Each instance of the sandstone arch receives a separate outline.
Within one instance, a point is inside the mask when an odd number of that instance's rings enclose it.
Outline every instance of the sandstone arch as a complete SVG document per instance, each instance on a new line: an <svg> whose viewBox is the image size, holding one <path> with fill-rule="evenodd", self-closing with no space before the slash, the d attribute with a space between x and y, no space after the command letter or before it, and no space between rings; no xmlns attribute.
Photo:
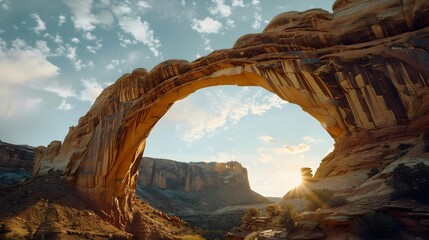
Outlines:
<svg viewBox="0 0 429 240"><path fill-rule="evenodd" d="M103 91L88 113L80 119L78 125L71 128L60 149L42 149L38 156L34 174L45 174L49 169L61 170L66 178L73 182L80 193L95 204L118 226L125 226L132 217L131 197L135 187L136 174L147 136L152 128L174 102L201 88L218 85L259 86L275 93L283 99L301 106L303 110L315 117L336 141L336 150L323 161L315 176L320 179L358 169L363 164L382 164L378 152L370 158L364 155L352 164L343 160L346 153L350 155L349 147L364 142L368 145L372 142L387 141L392 138L419 138L429 125L429 3L424 0L409 1L405 6L401 1L374 1L357 0L353 1L336 1L333 14L320 10L283 13L274 18L262 33L246 35L239 39L231 49L219 50L191 63L183 60L171 60L161 63L149 72L144 69L137 69L123 76ZM351 151L352 155L358 155L359 151ZM384 10L374 12L374 8Z"/></svg>

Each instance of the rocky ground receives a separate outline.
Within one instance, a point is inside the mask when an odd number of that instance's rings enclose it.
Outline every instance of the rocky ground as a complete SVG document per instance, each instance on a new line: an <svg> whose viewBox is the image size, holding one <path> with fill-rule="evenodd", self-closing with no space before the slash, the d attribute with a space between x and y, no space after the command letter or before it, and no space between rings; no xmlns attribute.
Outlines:
<svg viewBox="0 0 429 240"><path fill-rule="evenodd" d="M118 229L103 219L101 214L93 210L93 206L83 200L68 183L64 182L57 173L32 179L13 187L0 188L0 239L132 239L191 239L192 231L182 222L176 218L170 217L135 199L136 211L133 224L125 230Z"/></svg>

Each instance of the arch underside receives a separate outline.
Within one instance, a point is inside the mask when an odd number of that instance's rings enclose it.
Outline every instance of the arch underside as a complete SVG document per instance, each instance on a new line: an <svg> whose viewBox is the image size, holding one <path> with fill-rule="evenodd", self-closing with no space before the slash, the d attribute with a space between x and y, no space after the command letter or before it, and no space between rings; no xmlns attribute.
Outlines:
<svg viewBox="0 0 429 240"><path fill-rule="evenodd" d="M191 63L183 60L170 60L160 64L149 72L144 69L137 69L123 76L103 91L87 114L80 119L77 127L71 127L58 153L52 158L40 157L37 173L42 174L51 169L61 170L66 178L75 183L76 187L86 198L95 203L119 226L123 226L131 219L132 205L130 199L136 184L136 176L146 140L152 128L175 102L202 88L221 85L258 86L276 94L284 100L296 104L320 122L336 142L336 150L319 168L316 176L321 179L341 173L347 163L341 162L342 152L350 152L348 148L363 143L367 144L394 136L408 138L419 136L429 125L429 39L428 14L424 11L426 22L422 25L421 15L403 15L403 9L393 1L372 1L390 9L392 16L378 16L374 12L372 22L361 19L359 14L367 14L370 9L356 0L337 10L332 14L319 9L300 13L293 12L280 15L271 21L263 33L247 35L238 40L233 48L216 51ZM410 9L426 7L421 1L416 1ZM352 19L344 13L352 11L354 7L359 7Z"/></svg>

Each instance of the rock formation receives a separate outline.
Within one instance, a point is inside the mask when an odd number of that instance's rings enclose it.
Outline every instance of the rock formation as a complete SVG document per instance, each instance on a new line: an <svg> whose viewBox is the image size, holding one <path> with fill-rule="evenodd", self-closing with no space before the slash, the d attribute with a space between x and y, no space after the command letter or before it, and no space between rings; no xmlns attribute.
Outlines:
<svg viewBox="0 0 429 240"><path fill-rule="evenodd" d="M291 12L280 14L271 21L262 33L246 35L237 40L231 49L218 50L192 62L181 60L170 60L159 64L149 72L144 69L135 69L132 73L124 75L103 91L87 114L80 119L77 127L71 127L58 153L51 160L44 156L38 159L39 174L44 174L50 169L62 170L64 176L74 183L78 191L107 214L110 221L121 227L131 222L133 207L131 201L138 178L137 174L146 139L157 122L175 102L204 87L220 85L260 86L278 95L282 99L301 106L303 110L319 121L336 142L334 152L324 159L315 174L315 179L338 181L334 179L340 175L346 189L361 184L367 177L358 173L376 166L383 167L396 159L391 155L400 143L411 142L416 146L408 153L407 157L427 159L427 153L423 153L423 134L429 125L429 2L425 0L346 0L337 0L333 7L333 13L318 9L301 12ZM385 143L392 147L387 149L380 145Z"/></svg>
<svg viewBox="0 0 429 240"><path fill-rule="evenodd" d="M176 162L172 160L143 157L140 167L137 189L137 194L143 201L156 208L170 215L177 216L195 226L209 231L206 239L223 238L224 234L239 223L247 208L252 207L264 207L272 202L250 189L246 168L237 162L218 163L214 162L207 163L203 162L193 163Z"/></svg>
<svg viewBox="0 0 429 240"><path fill-rule="evenodd" d="M0 141L0 168L15 169L20 168L32 171L34 163L35 149L32 147L25 145L17 145L4 142Z"/></svg>
<svg viewBox="0 0 429 240"><path fill-rule="evenodd" d="M178 162L171 160L143 157L140 166L138 184L142 186L147 186L156 188L174 190L188 192L194 192L203 191L212 188L228 188L242 190L250 190L250 187L246 169L238 162L219 163L215 162L205 163L206 162L189 163Z"/></svg>

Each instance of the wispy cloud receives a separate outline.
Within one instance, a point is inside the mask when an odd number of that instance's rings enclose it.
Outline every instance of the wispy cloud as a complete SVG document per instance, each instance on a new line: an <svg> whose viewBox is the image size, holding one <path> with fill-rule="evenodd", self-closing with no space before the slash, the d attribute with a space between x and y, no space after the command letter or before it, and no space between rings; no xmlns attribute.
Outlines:
<svg viewBox="0 0 429 240"><path fill-rule="evenodd" d="M195 18L193 20L192 28L195 30L200 33L219 33L222 28L222 23L218 21L213 19L210 17L206 17L205 19L201 20L199 20Z"/></svg>
<svg viewBox="0 0 429 240"><path fill-rule="evenodd" d="M232 0L232 7L245 7L243 0Z"/></svg>
<svg viewBox="0 0 429 240"><path fill-rule="evenodd" d="M58 17L58 26L62 26L66 21L66 19L67 21L66 16L62 15L61 13Z"/></svg>
<svg viewBox="0 0 429 240"><path fill-rule="evenodd" d="M96 27L95 25L99 23L99 22L96 17L91 11L93 3L93 0L63 0L63 1L70 9L73 15L71 18L74 25L76 29L86 31L91 31L95 29Z"/></svg>
<svg viewBox="0 0 429 240"><path fill-rule="evenodd" d="M72 105L68 103L65 99L62 99L62 101L58 107L57 108L57 109L67 111L72 109L73 107Z"/></svg>
<svg viewBox="0 0 429 240"><path fill-rule="evenodd" d="M256 13L254 15L254 21L251 26L252 26L253 30L254 28L255 30L260 28L261 27L262 17L260 14Z"/></svg>
<svg viewBox="0 0 429 240"><path fill-rule="evenodd" d="M22 115L29 114L37 110L37 107L42 103L42 99L39 97L31 97L23 96L17 97L16 93L11 94L11 92L5 91L5 89L0 88L0 119L4 119L13 118Z"/></svg>
<svg viewBox="0 0 429 240"><path fill-rule="evenodd" d="M296 155L302 153L307 152L310 150L310 146L304 143L299 143L299 144L294 146L292 145L284 145L281 147L276 149L276 153L281 154L287 154Z"/></svg>
<svg viewBox="0 0 429 240"><path fill-rule="evenodd" d="M209 8L210 13L214 15L218 15L217 14L221 17L227 17L231 15L232 14L231 7L225 4L224 1L225 0L212 0L212 1L215 5Z"/></svg>
<svg viewBox="0 0 429 240"><path fill-rule="evenodd" d="M45 22L43 21L42 20L38 14L33 13L32 15L31 13L31 17L36 21L37 26L33 28L32 28L34 32L39 33L46 30Z"/></svg>
<svg viewBox="0 0 429 240"><path fill-rule="evenodd" d="M48 61L47 58L50 51L45 42L41 41L36 42L37 48L31 46L21 39L13 40L10 47L4 41L0 39L0 73L0 81L3 86L8 85L13 85L31 83L39 81L44 81L47 79L57 76L60 72L60 68Z"/></svg>
<svg viewBox="0 0 429 240"><path fill-rule="evenodd" d="M63 85L61 84L57 81L53 81L49 83L42 87L43 90L57 94L59 97L63 98L76 97L77 95L74 89L69 85Z"/></svg>
<svg viewBox="0 0 429 240"><path fill-rule="evenodd" d="M161 47L161 43L159 39L155 38L153 30L150 27L148 22L142 21L140 17L135 18L124 16L119 20L119 24L122 30L127 33L131 34L134 38L136 40L148 46L156 58L161 55L159 48Z"/></svg>
<svg viewBox="0 0 429 240"><path fill-rule="evenodd" d="M324 140L320 138L316 138L309 136L306 136L302 137L303 140L309 143L317 143L324 142Z"/></svg>
<svg viewBox="0 0 429 240"><path fill-rule="evenodd" d="M264 136L260 136L258 139L266 143L276 143L276 141L273 137L266 135L262 135Z"/></svg>
<svg viewBox="0 0 429 240"><path fill-rule="evenodd" d="M221 90L215 90L209 92L203 96L204 100L196 100L196 102L185 99L176 103L174 108L167 112L166 119L177 123L177 130L182 133L182 139L188 143L192 143L204 137L211 136L220 130L227 129L230 125L238 123L244 117L248 115L261 115L273 108L280 108L287 103L273 94L269 94L262 90L251 92L246 87L233 96L227 96L225 92ZM204 102L210 103L210 106L202 106L197 103Z"/></svg>
<svg viewBox="0 0 429 240"><path fill-rule="evenodd" d="M83 101L87 101L93 103L94 103L96 99L104 89L105 85L98 82L93 78L89 79L82 79L81 81L84 88L80 93L79 97L79 100Z"/></svg>

